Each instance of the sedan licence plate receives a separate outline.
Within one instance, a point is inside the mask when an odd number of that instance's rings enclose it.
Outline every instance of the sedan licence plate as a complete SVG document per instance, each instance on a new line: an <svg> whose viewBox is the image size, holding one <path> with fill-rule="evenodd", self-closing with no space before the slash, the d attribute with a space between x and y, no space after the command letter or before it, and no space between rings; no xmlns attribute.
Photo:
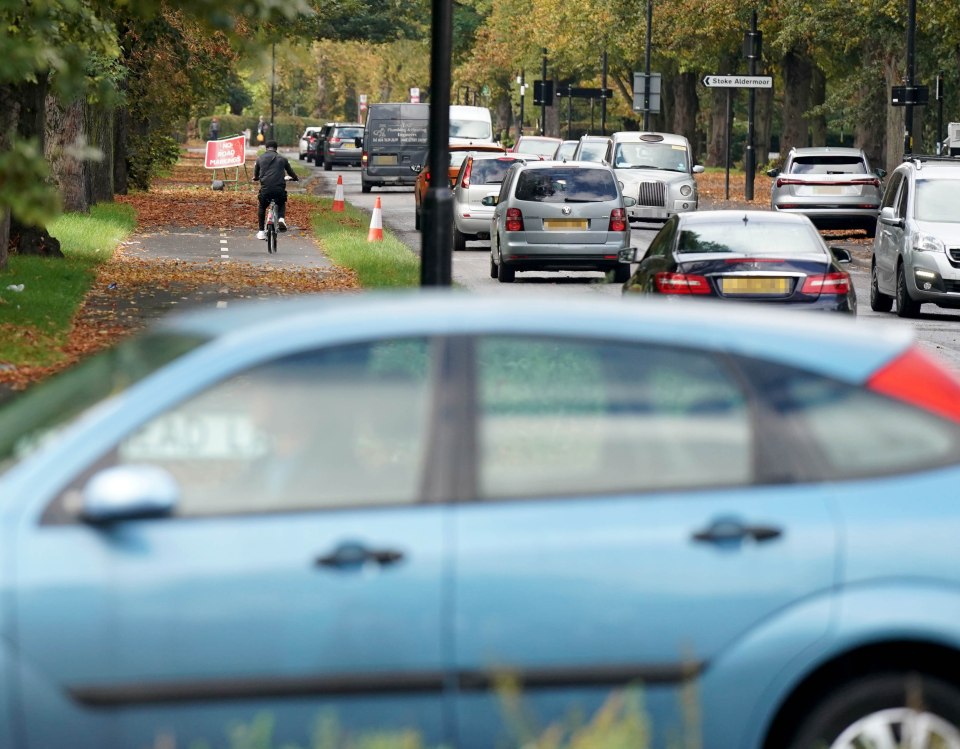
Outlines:
<svg viewBox="0 0 960 749"><path fill-rule="evenodd" d="M588 220L582 219L543 219L543 229L549 231L576 231L587 230L589 224Z"/></svg>
<svg viewBox="0 0 960 749"><path fill-rule="evenodd" d="M726 295L745 294L758 295L785 295L789 293L790 287L790 278L764 277L760 278L721 278L721 292Z"/></svg>

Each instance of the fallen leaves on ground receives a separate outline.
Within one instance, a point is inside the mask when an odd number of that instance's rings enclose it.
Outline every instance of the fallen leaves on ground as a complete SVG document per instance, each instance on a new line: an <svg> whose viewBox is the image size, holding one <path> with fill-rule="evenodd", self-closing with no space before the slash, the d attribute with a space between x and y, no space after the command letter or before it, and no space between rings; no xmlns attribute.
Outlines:
<svg viewBox="0 0 960 749"><path fill-rule="evenodd" d="M724 171L716 172L712 171L696 175L697 188L701 199L706 198L720 208L745 208L765 210L769 209L771 196L771 180L766 175L758 174L754 182L754 198L753 202L745 200L745 178L743 174L731 171L730 182L729 200L725 199L726 191L726 176Z"/></svg>
<svg viewBox="0 0 960 749"><path fill-rule="evenodd" d="M213 191L209 189L188 187L116 197L116 201L132 205L136 211L139 229L152 229L175 226L179 227L234 228L256 228L257 196L254 191ZM315 204L291 196L287 201L286 216L290 225L306 228L310 227L310 213L317 209Z"/></svg>

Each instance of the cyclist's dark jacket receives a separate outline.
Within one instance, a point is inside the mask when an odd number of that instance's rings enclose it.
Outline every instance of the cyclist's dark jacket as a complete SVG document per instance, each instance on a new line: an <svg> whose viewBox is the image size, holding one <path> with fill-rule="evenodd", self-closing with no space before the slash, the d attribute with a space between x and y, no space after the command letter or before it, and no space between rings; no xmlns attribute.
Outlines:
<svg viewBox="0 0 960 749"><path fill-rule="evenodd" d="M271 149L269 149L258 158L254 170L254 179L259 179L262 191L279 190L285 190L284 173L289 174L294 180L298 178L286 158Z"/></svg>

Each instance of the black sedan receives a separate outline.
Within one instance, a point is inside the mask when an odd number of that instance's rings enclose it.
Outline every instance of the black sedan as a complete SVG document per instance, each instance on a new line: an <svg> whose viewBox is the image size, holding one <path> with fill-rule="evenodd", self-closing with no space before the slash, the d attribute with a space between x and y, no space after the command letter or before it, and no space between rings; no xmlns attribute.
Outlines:
<svg viewBox="0 0 960 749"><path fill-rule="evenodd" d="M850 262L850 254L844 248L828 248L810 220L803 216L774 213L767 211L739 211L723 210L678 214L672 217L656 235L643 257L636 257L634 247L621 252L621 261L639 262L637 269L623 287L623 294L643 293L783 304L856 314L856 295L849 275L841 266Z"/></svg>

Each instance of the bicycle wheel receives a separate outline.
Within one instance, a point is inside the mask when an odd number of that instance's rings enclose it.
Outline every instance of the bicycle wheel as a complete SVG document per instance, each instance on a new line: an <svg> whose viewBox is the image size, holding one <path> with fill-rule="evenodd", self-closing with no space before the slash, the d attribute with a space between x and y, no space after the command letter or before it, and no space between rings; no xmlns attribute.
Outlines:
<svg viewBox="0 0 960 749"><path fill-rule="evenodd" d="M274 224L268 224L267 233L267 240L268 254L272 253L276 253L277 241L277 233Z"/></svg>

